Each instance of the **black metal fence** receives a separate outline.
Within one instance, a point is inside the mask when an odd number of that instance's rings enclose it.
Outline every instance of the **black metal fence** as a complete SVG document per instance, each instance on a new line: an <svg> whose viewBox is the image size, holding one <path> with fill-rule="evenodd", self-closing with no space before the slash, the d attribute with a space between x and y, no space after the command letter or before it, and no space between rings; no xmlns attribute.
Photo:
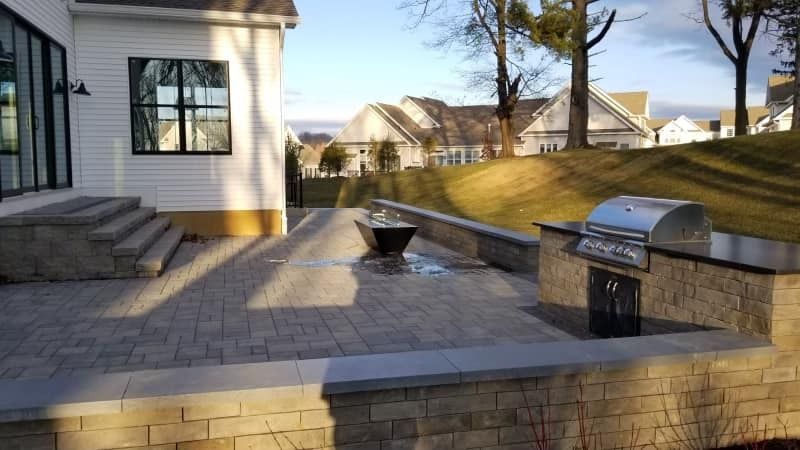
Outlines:
<svg viewBox="0 0 800 450"><path fill-rule="evenodd" d="M299 172L295 174L286 174L286 196L287 208L303 208L303 174Z"/></svg>

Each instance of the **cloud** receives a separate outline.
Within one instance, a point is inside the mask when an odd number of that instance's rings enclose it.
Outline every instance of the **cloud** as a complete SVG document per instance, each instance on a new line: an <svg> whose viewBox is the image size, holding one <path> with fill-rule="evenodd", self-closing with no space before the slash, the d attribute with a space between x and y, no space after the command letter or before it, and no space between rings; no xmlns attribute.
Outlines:
<svg viewBox="0 0 800 450"><path fill-rule="evenodd" d="M301 103L304 99L304 95L301 91L294 89L286 89L284 92L285 105L295 105Z"/></svg>
<svg viewBox="0 0 800 450"><path fill-rule="evenodd" d="M618 9L618 17L622 19L636 17L643 13L648 13L644 17L638 20L616 24L614 31L610 36L635 41L642 47L663 56L665 60L680 58L701 64L709 64L724 68L733 74L734 66L725 56L703 24L696 20L702 13L699 0L640 1L634 0L609 0L606 7ZM774 43L762 33L755 41L750 58L749 71L751 88L763 89L767 78L773 69L777 67L777 59L769 54L774 47ZM730 28L721 17L719 8L712 4L712 19L717 29L732 50L731 33Z"/></svg>
<svg viewBox="0 0 800 450"><path fill-rule="evenodd" d="M305 132L318 133L323 133L336 134L347 122L347 120L315 119L288 119L287 121L294 131L298 134Z"/></svg>
<svg viewBox="0 0 800 450"><path fill-rule="evenodd" d="M681 115L685 115L693 119L719 119L720 111L728 107L717 105L704 105L680 103L675 102L651 101L651 116L655 118L674 118Z"/></svg>

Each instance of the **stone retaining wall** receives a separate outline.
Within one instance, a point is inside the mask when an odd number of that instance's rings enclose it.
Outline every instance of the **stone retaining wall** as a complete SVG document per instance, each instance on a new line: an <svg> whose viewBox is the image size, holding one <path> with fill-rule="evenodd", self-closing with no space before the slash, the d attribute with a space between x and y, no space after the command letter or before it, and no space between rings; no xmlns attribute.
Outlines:
<svg viewBox="0 0 800 450"><path fill-rule="evenodd" d="M330 449L366 450L407 449L531 449L542 434L542 416L551 449L571 450L579 446L581 418L577 411L583 411L583 426L597 443L592 449L637 448L711 448L745 440L800 435L800 383L797 379L797 359L768 356L590 372L531 378L418 387L329 395L312 395L275 399L263 402L221 403L136 411L126 413L0 424L0 448L79 450L132 448L153 450ZM537 425L536 435L530 425L531 417Z"/></svg>
<svg viewBox="0 0 800 450"><path fill-rule="evenodd" d="M0 382L0 448L52 450L105 450L129 448L154 450L331 449L360 450L421 449L478 449L509 450L537 448L536 441L547 438L551 449L574 450L582 435L593 442L591 450L626 448L710 448L743 440L800 435L800 386L797 355L777 354L773 346L726 331L718 331L600 341L574 341L266 363L210 368L190 368L55 379Z"/></svg>
<svg viewBox="0 0 800 450"><path fill-rule="evenodd" d="M97 228L97 223L87 225L40 225L6 226L0 227L0 265L0 274L12 281L66 280L83 279L110 278L118 276L135 276L135 268L121 260L117 262L110 252L114 243L105 241L88 241L87 234Z"/></svg>
<svg viewBox="0 0 800 450"><path fill-rule="evenodd" d="M539 240L533 236L427 210L386 200L372 200L372 206L377 209L383 209L390 213L399 214L403 221L419 226L418 235L465 255L477 258L494 265L513 270L532 272L537 271L539 262Z"/></svg>

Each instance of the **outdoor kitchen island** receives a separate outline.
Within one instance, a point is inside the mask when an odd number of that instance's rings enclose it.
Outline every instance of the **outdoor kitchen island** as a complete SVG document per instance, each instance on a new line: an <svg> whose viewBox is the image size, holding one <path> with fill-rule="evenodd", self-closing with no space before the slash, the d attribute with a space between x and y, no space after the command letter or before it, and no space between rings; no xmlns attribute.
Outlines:
<svg viewBox="0 0 800 450"><path fill-rule="evenodd" d="M733 329L743 334L764 338L779 346L781 350L800 350L800 245L766 240L751 237L713 232L708 242L642 243L650 262L644 268L604 261L578 252L578 248L587 235L587 222L549 222L537 224L541 229L540 271L539 275L540 303L556 305L588 320L592 275L594 271L610 272L625 279L639 280L637 313L643 321L653 321L668 329L673 326L680 330L688 324L710 329L717 328Z"/></svg>

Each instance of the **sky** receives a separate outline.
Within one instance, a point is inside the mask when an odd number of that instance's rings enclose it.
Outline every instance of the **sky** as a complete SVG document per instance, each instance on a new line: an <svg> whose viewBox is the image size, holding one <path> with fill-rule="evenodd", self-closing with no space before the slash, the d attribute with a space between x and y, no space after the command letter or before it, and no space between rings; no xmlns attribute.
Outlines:
<svg viewBox="0 0 800 450"><path fill-rule="evenodd" d="M398 9L399 0L295 0L302 22L297 28L287 32L285 59L286 118L296 132L325 132L334 134L367 103L378 102L395 103L404 95L437 97L454 104L491 104L494 100L489 92L471 87L466 75L477 64L455 48L431 47L440 30L433 24L423 24L416 28L407 11ZM699 0L602 0L604 7L618 10L618 19L632 18L647 13L642 19L614 24L606 38L595 50L602 52L591 59L590 77L605 91L649 91L652 117L676 117L682 113L694 119L718 119L720 109L734 108L734 69L705 28L689 17L700 13ZM748 105L764 105L766 78L777 65L777 59L769 54L773 44L768 37L760 36L754 46L749 68ZM569 65L555 62L549 76L558 82L544 94L551 94L569 78ZM717 20L718 29L729 42L730 30L723 21Z"/></svg>

